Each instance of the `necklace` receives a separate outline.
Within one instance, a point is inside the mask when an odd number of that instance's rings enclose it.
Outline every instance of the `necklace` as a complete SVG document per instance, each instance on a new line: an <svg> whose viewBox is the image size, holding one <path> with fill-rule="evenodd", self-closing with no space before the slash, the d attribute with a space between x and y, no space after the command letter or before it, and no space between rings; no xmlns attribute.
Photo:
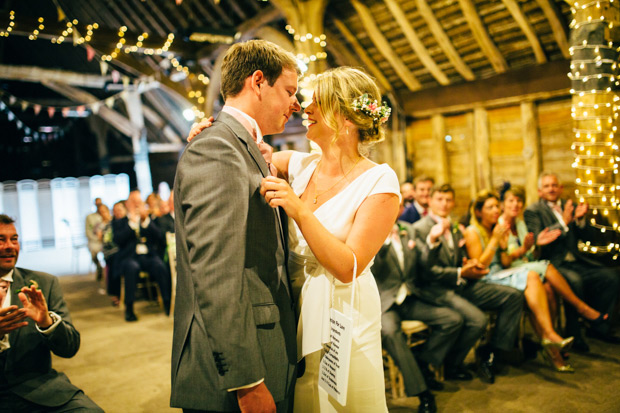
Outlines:
<svg viewBox="0 0 620 413"><path fill-rule="evenodd" d="M332 189L341 182L342 182L361 160L363 157L360 156L356 162L353 165L336 183L332 185L327 189L318 193L317 194L316 187L316 179L315 182L315 190L313 202L315 205L317 202L318 197L321 196L326 193ZM318 180L318 173L320 166L320 161L316 171L316 176Z"/></svg>

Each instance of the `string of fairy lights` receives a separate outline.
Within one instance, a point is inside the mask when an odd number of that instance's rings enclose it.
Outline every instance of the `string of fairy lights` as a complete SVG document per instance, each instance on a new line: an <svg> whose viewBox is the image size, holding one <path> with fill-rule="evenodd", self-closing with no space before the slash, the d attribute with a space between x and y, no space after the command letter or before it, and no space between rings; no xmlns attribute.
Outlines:
<svg viewBox="0 0 620 413"><path fill-rule="evenodd" d="M170 49L175 38L174 33L169 33L161 46L156 48L144 47L144 42L150 35L146 32L141 33L134 44L129 44L127 37L128 28L124 25L118 28L116 44L114 50L108 54L101 55L100 60L104 63L110 62L124 54L138 53L149 56L160 56L169 60L172 67L170 75L175 72L181 72L192 79L196 79L199 84L206 87L210 82L209 76L203 73L194 74L189 67L182 64L179 59ZM89 47L99 25L96 21L83 27L86 35L82 35L78 27L79 23L77 19L67 20L61 33L52 34L50 42L59 46L69 40L75 45L83 45ZM201 90L193 88L188 93L187 97L196 102L192 109L196 117L201 118L206 115L197 106L204 103L205 99ZM40 40L39 36L45 31L45 21L44 17L38 17L33 30L28 36L29 40ZM0 37L9 37L17 26L15 11L10 10L8 26L0 31ZM23 22L19 25L32 26L34 22ZM64 16L64 12L59 9L59 16Z"/></svg>
<svg viewBox="0 0 620 413"><path fill-rule="evenodd" d="M573 1L571 9L573 19L570 24L572 31L572 43L570 49L571 61L569 77L572 81L571 93L573 97L571 110L574 138L571 148L574 152L574 161L571 166L576 170L576 196L580 202L588 202L590 208L589 223L603 234L611 231L614 236L602 238L605 242L581 241L578 246L582 251L594 254L611 254L616 261L620 252L619 234L620 185L616 183L620 161L616 139L620 106L620 98L617 92L620 85L620 77L618 73L618 60L620 49L611 36L620 16L618 2L597 0L588 2ZM603 32L604 36L591 36L589 34Z"/></svg>

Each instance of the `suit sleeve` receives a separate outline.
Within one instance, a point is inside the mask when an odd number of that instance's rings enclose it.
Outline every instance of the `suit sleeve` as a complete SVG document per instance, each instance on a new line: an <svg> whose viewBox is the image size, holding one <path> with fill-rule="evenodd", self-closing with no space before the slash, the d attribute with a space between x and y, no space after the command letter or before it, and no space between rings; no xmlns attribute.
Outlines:
<svg viewBox="0 0 620 413"><path fill-rule="evenodd" d="M544 228L541 219L540 214L532 208L525 208L524 215L524 220L526 224L528 231L533 233L535 240L539 234Z"/></svg>
<svg viewBox="0 0 620 413"><path fill-rule="evenodd" d="M226 373L218 376L218 387L223 390L242 387L265 378L265 367L261 355L248 287L244 275L246 251L246 231L248 212L251 185L249 181L251 173L243 156L230 142L212 132L208 137L199 138L188 147L178 167L177 176L178 191L183 211L181 224L185 230L191 280L194 287L196 302L214 355L204 354L209 358L213 357L227 369Z"/></svg>
<svg viewBox="0 0 620 413"><path fill-rule="evenodd" d="M456 267L447 265L439 260L439 254L442 244L432 248L427 245L426 239L431 229L421 225L414 227L416 231L416 243L427 250L422 256L423 266L427 269L420 274L424 283L439 283L448 288L454 289L457 285L458 279L458 268Z"/></svg>
<svg viewBox="0 0 620 413"><path fill-rule="evenodd" d="M121 248L125 247L131 240L136 238L136 234L134 230L130 227L127 218L122 218L121 220L112 220L113 230L113 237L114 243L118 245Z"/></svg>
<svg viewBox="0 0 620 413"><path fill-rule="evenodd" d="M66 358L73 357L79 349L80 345L80 334L75 328L72 323L71 317L66 304L64 300L58 279L55 276L52 281L49 293L46 298L48 306L48 310L52 311L60 316L62 320L59 325L55 328L53 332L48 335L40 334L46 340L51 351L58 356Z"/></svg>

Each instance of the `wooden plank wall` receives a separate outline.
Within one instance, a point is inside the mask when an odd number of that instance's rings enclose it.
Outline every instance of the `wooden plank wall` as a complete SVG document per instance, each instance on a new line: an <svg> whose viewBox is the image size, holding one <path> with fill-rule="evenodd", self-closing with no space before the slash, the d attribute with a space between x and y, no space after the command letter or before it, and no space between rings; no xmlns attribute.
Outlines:
<svg viewBox="0 0 620 413"><path fill-rule="evenodd" d="M537 176L541 170L556 171L565 187L565 196L572 196L574 189L574 172L571 166L573 156L570 147L573 140L570 95L552 100L533 102L525 101L519 104L487 109L480 106L464 113L448 114L438 114L428 118L410 120L407 126L407 155L413 166L412 176L427 174L435 177L438 183L448 180L455 188L456 196L455 218L465 213L470 200L478 190L490 185L496 188L505 181L527 187L528 203L537 201ZM442 166L442 157L447 158L447 166Z"/></svg>

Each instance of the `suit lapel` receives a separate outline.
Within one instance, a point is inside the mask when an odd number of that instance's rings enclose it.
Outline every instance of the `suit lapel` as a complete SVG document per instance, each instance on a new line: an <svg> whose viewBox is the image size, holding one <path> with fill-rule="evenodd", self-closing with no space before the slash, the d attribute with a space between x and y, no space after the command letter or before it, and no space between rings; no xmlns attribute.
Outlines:
<svg viewBox="0 0 620 413"><path fill-rule="evenodd" d="M232 116L226 113L220 113L217 120L222 122L229 126L235 134L245 145L248 151L264 177L268 175L269 173L267 165L256 143L247 129Z"/></svg>

